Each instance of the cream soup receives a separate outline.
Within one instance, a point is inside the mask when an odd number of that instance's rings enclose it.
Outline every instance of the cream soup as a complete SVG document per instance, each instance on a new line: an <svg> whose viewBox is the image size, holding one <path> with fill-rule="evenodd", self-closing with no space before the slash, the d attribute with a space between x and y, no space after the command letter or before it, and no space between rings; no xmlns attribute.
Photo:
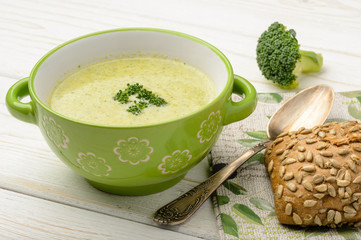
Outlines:
<svg viewBox="0 0 361 240"><path fill-rule="evenodd" d="M50 107L55 111L74 119L91 123L105 125L129 126L149 124L162 122L184 116L197 110L208 103L215 98L216 94L215 86L210 78L198 69L179 61L161 58L145 57L135 57L133 58L120 58L104 61L81 68L69 75L58 84L51 93L49 100ZM113 99L120 90L125 90L128 84L132 85L138 83L145 89L151 91L156 95L165 100L167 103L161 106L157 106L150 104L137 115L127 111L132 103L121 103ZM130 101L139 101L135 95L130 97Z"/></svg>

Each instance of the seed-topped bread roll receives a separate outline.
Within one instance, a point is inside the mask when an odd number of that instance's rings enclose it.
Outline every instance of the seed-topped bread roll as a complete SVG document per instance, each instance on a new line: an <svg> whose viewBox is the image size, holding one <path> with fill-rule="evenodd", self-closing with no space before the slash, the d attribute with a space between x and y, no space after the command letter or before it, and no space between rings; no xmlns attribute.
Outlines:
<svg viewBox="0 0 361 240"><path fill-rule="evenodd" d="M274 199L277 216L281 223L295 225L322 225L334 227L346 224L357 227L361 226L361 124L356 121L349 121L340 123L329 123L309 129L301 129L294 132L282 133L267 149L265 155L265 163L269 173L274 194Z"/></svg>

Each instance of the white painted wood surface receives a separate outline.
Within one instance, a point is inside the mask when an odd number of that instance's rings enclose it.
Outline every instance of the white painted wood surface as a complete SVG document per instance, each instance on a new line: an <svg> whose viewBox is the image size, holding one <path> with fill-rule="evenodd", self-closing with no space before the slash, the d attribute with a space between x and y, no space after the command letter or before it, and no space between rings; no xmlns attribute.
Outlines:
<svg viewBox="0 0 361 240"><path fill-rule="evenodd" d="M184 0L180 1L160 0L122 0L118 1L104 0L59 0L55 1L37 0L0 0L0 180L0 239L219 239L212 203L208 201L192 219L182 226L165 228L157 226L151 220L152 213L158 208L205 179L208 174L208 163L205 159L187 175L185 179L171 189L154 195L138 197L127 197L108 194L95 190L80 177L67 168L50 150L43 139L37 126L21 122L10 116L4 104L4 99L7 89L19 79L28 76L35 63L48 51L59 44L72 38L96 31L114 28L131 27L155 27L176 30L200 37L219 48L230 60L236 73L250 80L259 92L270 92L281 91L270 82L265 80L259 72L255 58L255 49L258 37L272 22L279 21L296 30L302 48L322 52L324 59L324 68L320 74L309 74L300 78L300 89L319 83L324 83L333 87L337 91L361 90L361 14L361 2L357 0L332 0L328 1L314 0L257 0L253 1L239 0Z"/></svg>
<svg viewBox="0 0 361 240"><path fill-rule="evenodd" d="M128 221L124 219L103 214L49 201L10 191L0 189L0 196L2 209L0 219L0 237L6 239L60 239L64 240L73 239L125 239L129 240L150 239L156 237L157 239L166 240L172 239L177 240L187 239L194 240L198 238L164 229L160 230L157 228L132 221Z"/></svg>

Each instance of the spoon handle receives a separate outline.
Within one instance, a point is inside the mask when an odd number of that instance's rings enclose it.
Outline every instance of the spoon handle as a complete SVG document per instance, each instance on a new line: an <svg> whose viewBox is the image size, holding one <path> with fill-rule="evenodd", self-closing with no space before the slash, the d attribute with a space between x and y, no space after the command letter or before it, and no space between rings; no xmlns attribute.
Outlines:
<svg viewBox="0 0 361 240"><path fill-rule="evenodd" d="M153 219L156 223L164 225L175 225L180 224L184 222L194 214L205 201L234 171L255 154L264 149L272 143L272 140L267 140L256 145L242 154L239 158L227 165L200 184L192 189L166 205L157 210L154 215Z"/></svg>

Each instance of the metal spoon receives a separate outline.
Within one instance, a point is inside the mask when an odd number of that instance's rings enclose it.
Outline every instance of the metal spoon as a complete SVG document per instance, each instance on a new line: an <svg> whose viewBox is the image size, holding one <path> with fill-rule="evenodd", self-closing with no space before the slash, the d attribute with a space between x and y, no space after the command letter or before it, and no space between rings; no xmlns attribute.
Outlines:
<svg viewBox="0 0 361 240"><path fill-rule="evenodd" d="M285 102L270 119L267 128L267 135L269 139L253 147L237 159L229 164L200 184L181 196L161 208L155 212L153 219L156 223L164 225L176 225L184 222L193 215L211 194L235 171L247 160L258 152L268 147L277 136L286 131L295 131L302 127L311 128L317 125L324 123L332 107L334 98L334 93L331 87L320 84L306 89L300 92Z"/></svg>

